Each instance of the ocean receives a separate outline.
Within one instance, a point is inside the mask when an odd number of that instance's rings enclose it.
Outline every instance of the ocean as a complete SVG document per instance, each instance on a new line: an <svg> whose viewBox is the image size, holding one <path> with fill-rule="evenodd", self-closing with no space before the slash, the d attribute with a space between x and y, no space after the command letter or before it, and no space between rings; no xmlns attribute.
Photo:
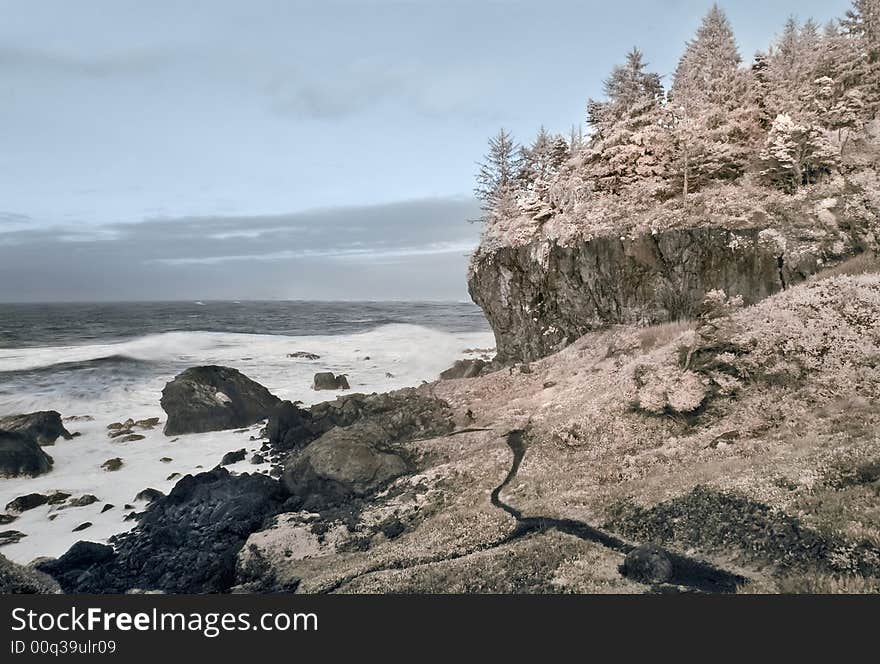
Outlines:
<svg viewBox="0 0 880 664"><path fill-rule="evenodd" d="M39 507L25 512L5 528L21 531L27 535L17 543L4 546L0 552L21 563L42 555L58 556L79 539L101 541L134 525L123 518L137 493L148 486L167 493L180 476L216 466L225 452L246 447L249 457L262 443L249 440L259 431L259 424L244 432L226 431L167 438L159 428L143 432L145 440L121 443L107 437L107 424L127 419L166 418L158 403L163 386L184 368L204 364L232 365L282 398L312 404L343 393L312 391L312 376L320 370L347 374L353 392L382 392L431 381L458 358L485 354L495 340L481 311L471 303L332 302L203 302L88 304L0 304L0 415L57 409L66 419L67 428L82 435L45 449L56 460L52 471L36 478L0 479L0 508L22 493L62 491L76 495L93 494L99 502L80 508ZM268 472L268 465L252 465L247 460L229 467L234 472ZM123 459L122 469L112 472L102 471L101 464L112 457ZM317 361L288 357L300 350L321 356ZM84 523L93 524L78 533L72 529Z"/></svg>

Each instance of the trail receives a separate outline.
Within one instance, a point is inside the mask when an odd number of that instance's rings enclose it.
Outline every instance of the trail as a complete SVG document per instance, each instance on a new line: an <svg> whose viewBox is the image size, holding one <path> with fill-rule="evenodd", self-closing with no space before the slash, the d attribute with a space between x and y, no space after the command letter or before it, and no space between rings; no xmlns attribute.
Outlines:
<svg viewBox="0 0 880 664"><path fill-rule="evenodd" d="M501 500L500 493L516 477L526 452L525 431L521 429L508 432L506 441L513 454L513 461L509 472L502 482L492 492L491 501L494 506L504 511L517 520L517 527L499 545L508 543L527 534L556 530L600 545L625 555L637 547L630 543L581 521L541 516L523 516L521 511ZM666 550L673 565L673 575L667 584L675 586L683 586L693 591L715 593L732 593L747 580L741 576L721 569L708 563Z"/></svg>

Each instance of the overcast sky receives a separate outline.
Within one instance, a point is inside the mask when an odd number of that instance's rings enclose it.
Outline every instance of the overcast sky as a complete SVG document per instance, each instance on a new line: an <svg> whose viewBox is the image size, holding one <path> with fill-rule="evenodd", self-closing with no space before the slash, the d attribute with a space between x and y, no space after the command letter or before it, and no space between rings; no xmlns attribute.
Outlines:
<svg viewBox="0 0 880 664"><path fill-rule="evenodd" d="M465 264L480 229L465 221L478 213L470 194L475 167L488 136L504 125L525 141L543 124L560 132L583 120L586 98L600 96L602 79L634 44L642 48L654 69L667 77L710 4L707 0L538 2L338 1L0 0L0 301L249 298L356 299L465 299ZM731 0L724 4L746 58L770 41L790 14L825 21L844 12L849 0Z"/></svg>

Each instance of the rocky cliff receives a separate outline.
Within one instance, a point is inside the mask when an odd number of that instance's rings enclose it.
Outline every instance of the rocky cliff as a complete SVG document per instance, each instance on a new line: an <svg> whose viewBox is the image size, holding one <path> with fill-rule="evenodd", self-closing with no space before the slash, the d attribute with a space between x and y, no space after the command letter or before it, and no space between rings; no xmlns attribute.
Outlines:
<svg viewBox="0 0 880 664"><path fill-rule="evenodd" d="M474 256L469 275L469 288L472 299L483 309L495 333L499 361L531 361L556 351L587 333L614 324L651 324L693 317L707 292L718 288L750 305L856 255L874 251L873 219L848 217L845 202L830 197L804 211L802 202L793 203L784 221L756 211L749 219L712 220L656 231L613 230L586 238L560 240L538 227L529 241L503 244L485 242Z"/></svg>

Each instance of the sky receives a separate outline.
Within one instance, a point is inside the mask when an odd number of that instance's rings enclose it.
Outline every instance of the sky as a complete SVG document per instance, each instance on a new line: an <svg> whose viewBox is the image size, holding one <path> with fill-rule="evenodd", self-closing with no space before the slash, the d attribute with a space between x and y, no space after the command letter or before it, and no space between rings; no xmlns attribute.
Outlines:
<svg viewBox="0 0 880 664"><path fill-rule="evenodd" d="M528 142L542 125L562 133L583 120L586 99L601 96L602 80L634 45L643 50L652 68L668 80L683 49L711 4L708 0L530 1L298 0L0 0L0 301L59 301L201 299L467 299L466 264L479 236L478 207L471 194L473 178L488 137L503 126ZM732 0L720 3L728 14L745 60L770 43L790 15L824 22L845 12L850 0Z"/></svg>

